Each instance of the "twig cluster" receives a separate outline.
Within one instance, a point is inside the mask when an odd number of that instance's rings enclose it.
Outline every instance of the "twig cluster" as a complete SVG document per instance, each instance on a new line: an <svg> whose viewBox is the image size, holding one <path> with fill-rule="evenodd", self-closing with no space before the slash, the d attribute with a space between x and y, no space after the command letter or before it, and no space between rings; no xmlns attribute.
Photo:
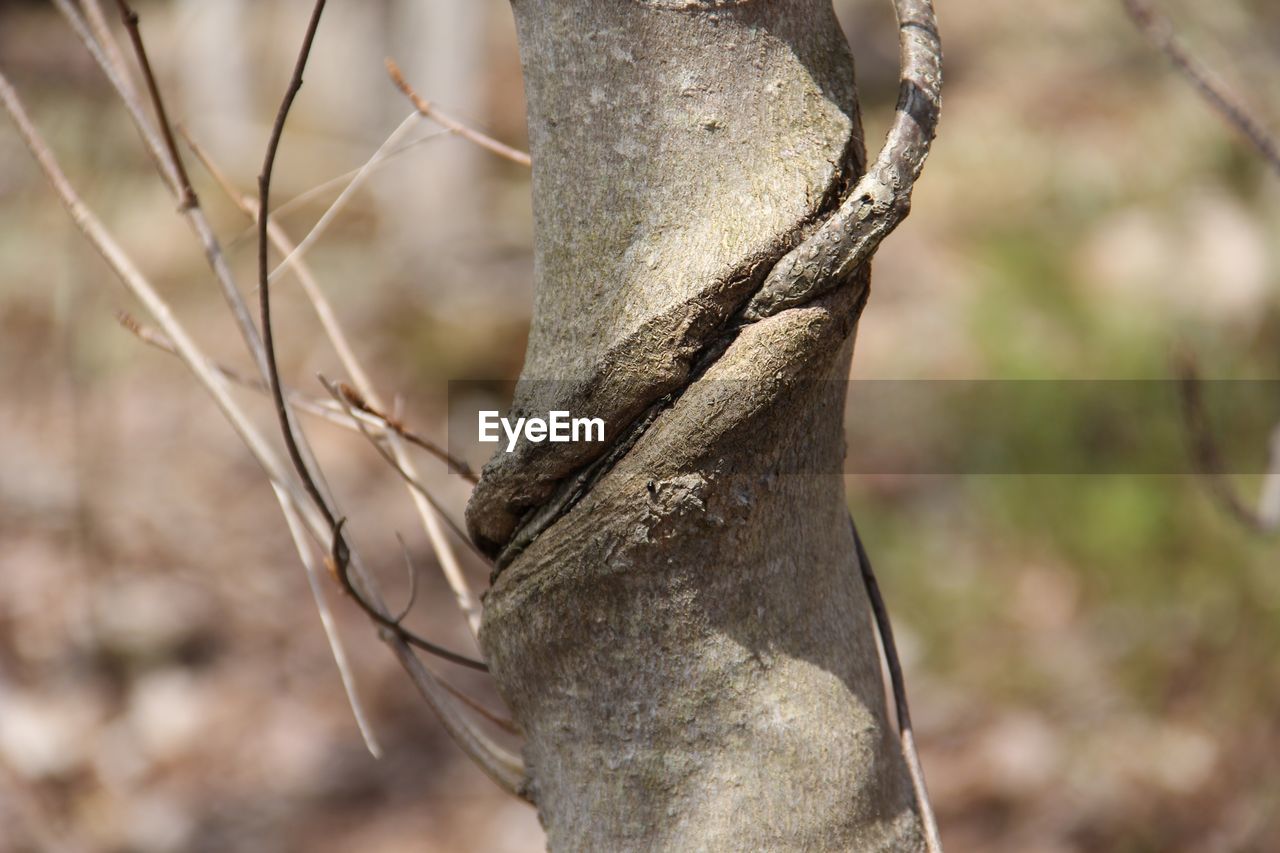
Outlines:
<svg viewBox="0 0 1280 853"><path fill-rule="evenodd" d="M435 444L411 431L396 417L387 415L303 256L305 245L294 246L269 211L270 178L289 108L302 83L302 75L324 8L323 0L315 4L298 60L272 133L257 201L237 191L209 155L183 132L193 151L228 196L255 222L259 246L261 332L253 320L188 175L146 48L137 14L125 0L116 3L143 78L143 89L137 85L97 0L84 0L80 7L67 0L53 2L98 65L129 114L164 182L178 201L178 210L195 232L257 370L254 378L213 362L199 348L163 298L74 189L7 78L0 72L0 101L75 223L156 323L155 329L122 312L119 321L139 338L181 358L205 388L268 476L307 574L320 616L361 733L373 755L382 754L355 687L355 681L326 597L321 566L326 561L339 585L372 619L426 701L467 754L506 790L522 795L524 773L520 760L477 728L467 710L510 732L515 726L449 684L415 656L413 647L460 665L485 670L484 663L443 648L407 630L402 623L417 596L417 577L407 556L411 600L400 613L390 616L373 580L344 536L343 525L304 436L293 421L293 405L362 432L391 461L413 494L441 566L473 631L478 627L479 607L467 584L446 533L447 528L470 544L428 493L406 452L406 445L418 446L449 462L460 474L470 472ZM281 268L295 272L355 387L336 404L284 389L276 367L266 267L268 242L286 258ZM281 425L292 473L228 390L234 383L270 393ZM394 136L348 184L347 197L373 166L401 151ZM147 116L139 92L146 90L155 122ZM420 119L416 111L403 123L406 128ZM328 559L316 559L317 544Z"/></svg>

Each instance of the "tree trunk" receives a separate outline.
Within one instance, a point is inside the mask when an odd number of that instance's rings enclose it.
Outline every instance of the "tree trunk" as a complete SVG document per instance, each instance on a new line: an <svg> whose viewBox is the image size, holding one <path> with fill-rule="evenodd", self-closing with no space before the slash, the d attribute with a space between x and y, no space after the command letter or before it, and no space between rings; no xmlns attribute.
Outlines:
<svg viewBox="0 0 1280 853"><path fill-rule="evenodd" d="M482 644L499 687L526 736L527 785L554 849L811 849L912 850L924 848L910 782L887 721L877 649L848 522L841 478L844 390L856 321L867 292L868 268L831 272L798 303L764 317L746 307L782 258L819 230L866 168L851 57L827 0L513 0L528 98L536 236L534 321L514 410L527 415L559 410L606 420L605 444L524 444L490 462L467 510L470 529L501 567L485 602Z"/></svg>

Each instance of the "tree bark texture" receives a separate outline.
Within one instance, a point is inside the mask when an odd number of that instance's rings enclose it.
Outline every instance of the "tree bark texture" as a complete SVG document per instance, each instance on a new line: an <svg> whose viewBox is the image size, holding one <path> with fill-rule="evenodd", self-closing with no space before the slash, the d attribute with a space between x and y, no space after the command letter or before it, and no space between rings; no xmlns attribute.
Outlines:
<svg viewBox="0 0 1280 853"><path fill-rule="evenodd" d="M877 648L847 517L842 478L844 383L870 275L865 262L812 269L802 297L771 301L772 310L756 310L765 282L818 235L867 169L851 57L828 0L513 0L528 101L536 235L534 324L514 409L529 415L560 409L606 420L605 444L524 444L490 462L467 510L471 532L500 566L486 600L481 642L500 689L526 737L527 790L556 850L914 850L924 848L911 785L887 720Z"/></svg>

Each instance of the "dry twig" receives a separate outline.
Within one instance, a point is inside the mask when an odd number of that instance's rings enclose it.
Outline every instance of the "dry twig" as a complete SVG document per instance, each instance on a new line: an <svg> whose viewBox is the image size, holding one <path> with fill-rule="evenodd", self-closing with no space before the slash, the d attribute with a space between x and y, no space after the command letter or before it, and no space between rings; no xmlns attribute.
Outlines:
<svg viewBox="0 0 1280 853"><path fill-rule="evenodd" d="M99 0L81 0L82 10L95 39L112 65L117 71L128 92L136 99L137 91L128 65L112 32Z"/></svg>
<svg viewBox="0 0 1280 853"><path fill-rule="evenodd" d="M101 45L97 43L74 7L64 0L54 1L124 102L137 128L170 188L183 200L182 211L197 233L205 247L206 254L231 308L239 323L242 335L266 377L267 373L263 346L230 274L219 245L193 194L183 193L182 188L185 178L176 165L180 160L173 145L163 143L149 124L136 98L136 94L121 75L120 68L109 61ZM244 430L248 420L240 416L243 423L237 423L236 418L229 414L238 430L261 462L274 461L274 454L264 455L266 448L260 437ZM306 507L306 501L299 502L296 481L284 476L277 463L268 473L274 485L293 484L289 499L299 507ZM416 637L415 645L434 654L444 652L445 657L483 669L483 664L445 650L434 644ZM353 709L371 751L378 755L379 750L369 731L363 725L364 715L359 706L358 699L352 695ZM158 88L148 70L148 89L154 99L157 115L165 116L165 112ZM339 647L333 651L346 687L352 684L351 674L345 671L345 656ZM165 329L168 336L179 353L191 363L190 352L184 352L182 336L173 334L172 329ZM332 622L327 613L327 605L318 598L317 603L327 631ZM222 387L222 395L225 399L219 400L225 411L237 412ZM311 457L304 441L291 447L291 451ZM313 518L309 527L314 535L319 535L323 541L329 538L329 533L321 533ZM350 559L355 555L349 555L349 560L362 575L365 584L370 582L357 561ZM161 327L168 326L156 313L156 305L142 299L153 315L162 320ZM145 54L139 33L134 45ZM72 190L63 178L64 187L58 187L55 181L55 189ZM320 487L313 478L308 487L318 490ZM287 515L292 511L289 505L281 505ZM116 247L119 256L118 260L129 261ZM216 370L209 362L204 367L209 370ZM330 631L331 642L337 638ZM259 447L252 446L255 440Z"/></svg>
<svg viewBox="0 0 1280 853"><path fill-rule="evenodd" d="M0 102L12 117L28 147L79 228L158 323L177 354L187 363L267 474L292 529L296 531L304 527L318 540L343 544L344 562L358 570L367 585L371 583L353 552L334 533L334 518L308 499L320 492L321 486L313 477L300 487L250 421L229 396L225 378L194 344L167 305L75 192L49 148L30 121L15 91L0 73ZM429 702L468 755L511 792L517 793L523 773L519 759L488 742L450 705L451 699L436 680L423 685L425 668L406 644L406 632L386 631L384 637L405 664L419 689L435 695ZM171 144L167 151L144 116L134 91L124 79L122 63L110 60L77 11L67 0L54 0L124 102L167 184L185 200L195 200L182 193ZM198 205L191 203L183 212L196 230L246 339L268 381L277 405L281 405L278 375L267 369L266 350L248 316L224 262L221 250ZM380 752L366 727L359 703L352 695L353 709L372 752ZM309 454L302 437L288 443L292 462ZM345 686L350 687L350 672L339 646L334 651ZM333 624L321 594L316 598L327 633ZM417 645L435 654L443 650L424 641ZM315 568L305 549L299 549L305 565ZM314 25L309 30L307 45L314 34ZM318 21L320 3L312 20Z"/></svg>
<svg viewBox="0 0 1280 853"><path fill-rule="evenodd" d="M1148 0L1122 0L1129 17L1148 40L1169 59L1172 64L1211 107L1229 124L1235 128L1247 139L1276 174L1280 176L1280 145L1248 108L1219 81L1210 69L1190 53L1177 38L1171 21L1152 6Z"/></svg>
<svg viewBox="0 0 1280 853"><path fill-rule="evenodd" d="M386 61L387 70L393 82L411 102L420 114L475 144L505 159L526 167L531 167L531 158L528 154L505 144L481 132L470 127L436 107L419 95L406 80L397 64L389 57Z"/></svg>
<svg viewBox="0 0 1280 853"><path fill-rule="evenodd" d="M453 135L451 131L446 129L431 132L398 146L391 148L380 154L376 154L367 163L321 182L277 205L271 212L272 219L278 221L293 211L317 197L340 186L345 186L368 165L375 169L380 168L397 157L423 144Z"/></svg>
<svg viewBox="0 0 1280 853"><path fill-rule="evenodd" d="M412 652L408 644L416 638L386 614L380 606L375 608L366 601L352 583L347 567L351 553L342 531L344 520L337 517L315 485L311 472L299 453L288 405L284 398L275 358L270 309L268 257L268 214L258 216L258 262L260 310L270 383L278 421L293 463L317 509L324 517L331 530L330 566L350 594L385 631L383 635L425 699L458 745L492 778L508 791L523 796L523 768L520 761L479 732L455 707L450 696L434 675ZM269 211L270 182L285 123L294 100L302 84L302 77L326 1L316 0L291 78L272 129L259 182L259 211Z"/></svg>
<svg viewBox="0 0 1280 853"><path fill-rule="evenodd" d="M443 519L453 533L471 549L473 553L487 565L493 565L488 557L482 553L461 527L452 520L425 486L409 471L402 466L400 458L396 456L393 450L388 450L378 438L369 432L348 398L338 386L322 375L318 379L331 396L343 409L366 439L387 463L410 488L416 494L429 503L430 507ZM394 437L395 432L387 436L389 444Z"/></svg>
<svg viewBox="0 0 1280 853"><path fill-rule="evenodd" d="M1280 529L1280 425L1273 430L1270 441L1268 470L1265 476L1258 508L1254 510L1242 499L1228 477L1209 419L1202 392L1203 384L1193 356L1184 352L1175 361L1185 426L1188 433L1193 458L1209 493L1227 514L1249 529L1259 533L1270 533Z"/></svg>
<svg viewBox="0 0 1280 853"><path fill-rule="evenodd" d="M341 397L355 410L375 418L406 441L428 452L447 465L457 474L474 485L478 482L478 478L467 463L453 455L435 443L407 429L399 419L381 411L370 403L360 392L345 383L337 383L336 388Z"/></svg>
<svg viewBox="0 0 1280 853"><path fill-rule="evenodd" d="M312 504L325 520L331 541L331 567L347 593L375 622L395 635L398 640L415 646L452 662L484 671L488 668L482 663L428 641L409 631L384 612L380 603L371 602L353 581L350 573L351 552L343 532L344 519L338 517L320 487L308 461L303 455L298 431L294 424L290 407L284 395L275 353L271 311L268 259L268 216L258 216L258 235L259 306L261 314L262 340L267 369L267 377L276 414L289 458ZM286 120L302 83L302 77L326 1L316 1L294 70L272 128L259 181L259 210L269 210L270 183Z"/></svg>
<svg viewBox="0 0 1280 853"><path fill-rule="evenodd" d="M928 794L922 765L917 751L906 692L905 681L893 633L891 620L870 561L851 513L850 524L860 570L869 598L884 654L894 698L901 751L906 762L919 808L928 851L942 853L941 838Z"/></svg>
<svg viewBox="0 0 1280 853"><path fill-rule="evenodd" d="M180 195L180 209L185 210L197 205L197 198L175 141L165 105L152 69L139 28L139 16L125 0L117 0L117 4L143 74L144 79L165 145L169 160L174 170Z"/></svg>
<svg viewBox="0 0 1280 853"><path fill-rule="evenodd" d="M360 432L357 420L363 421L370 428L389 431L390 427L373 414L357 411L350 415L345 412L342 406L332 401L308 395L291 388L286 388L286 395L290 403L295 409L315 416L356 433ZM126 311L117 311L117 319L120 325L144 343L170 355L179 356L173 344L163 332L142 323ZM213 362L214 370L234 384L262 394L269 394L269 389L265 382L219 363Z"/></svg>
<svg viewBox="0 0 1280 853"><path fill-rule="evenodd" d="M330 205L305 236L286 256L268 276L268 281L275 281L287 270L293 268L296 262L324 233L340 212L372 173L378 161L385 158L421 118L415 113L410 113L387 138L371 158L361 167L335 200Z"/></svg>
<svg viewBox="0 0 1280 853"><path fill-rule="evenodd" d="M180 202L189 201L182 189L182 180L165 144L152 126L135 92L126 79L118 72L93 36L84 20L69 0L53 0L56 6L105 75L125 107L170 190ZM198 203L180 205L180 210L198 237L226 302L260 371L265 371L258 332L235 282L218 240L203 210Z"/></svg>
<svg viewBox="0 0 1280 853"><path fill-rule="evenodd" d="M453 703L452 696L441 680L404 643L396 642L392 636L391 647L420 694L435 713L448 733L470 758L503 789L525 800L531 800L525 785L525 774L521 759L493 741L469 722Z"/></svg>

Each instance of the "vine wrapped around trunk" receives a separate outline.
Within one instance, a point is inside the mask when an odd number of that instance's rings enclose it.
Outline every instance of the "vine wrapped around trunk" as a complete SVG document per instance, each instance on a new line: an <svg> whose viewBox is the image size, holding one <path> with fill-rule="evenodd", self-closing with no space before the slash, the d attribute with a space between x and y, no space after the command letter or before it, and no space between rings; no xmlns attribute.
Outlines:
<svg viewBox="0 0 1280 853"><path fill-rule="evenodd" d="M896 122L881 158L866 166L851 58L829 3L824 0L513 0L529 110L536 234L534 322L514 409L520 414L564 410L606 421L605 444L523 444L487 465L467 511L471 531L500 567L486 601L481 640L493 674L526 737L527 787L555 849L924 849L924 832L886 714L875 636L846 513L841 471L843 393L858 315L869 291L869 254L904 215L938 109L937 39L928 2L899 1L905 74Z"/></svg>

